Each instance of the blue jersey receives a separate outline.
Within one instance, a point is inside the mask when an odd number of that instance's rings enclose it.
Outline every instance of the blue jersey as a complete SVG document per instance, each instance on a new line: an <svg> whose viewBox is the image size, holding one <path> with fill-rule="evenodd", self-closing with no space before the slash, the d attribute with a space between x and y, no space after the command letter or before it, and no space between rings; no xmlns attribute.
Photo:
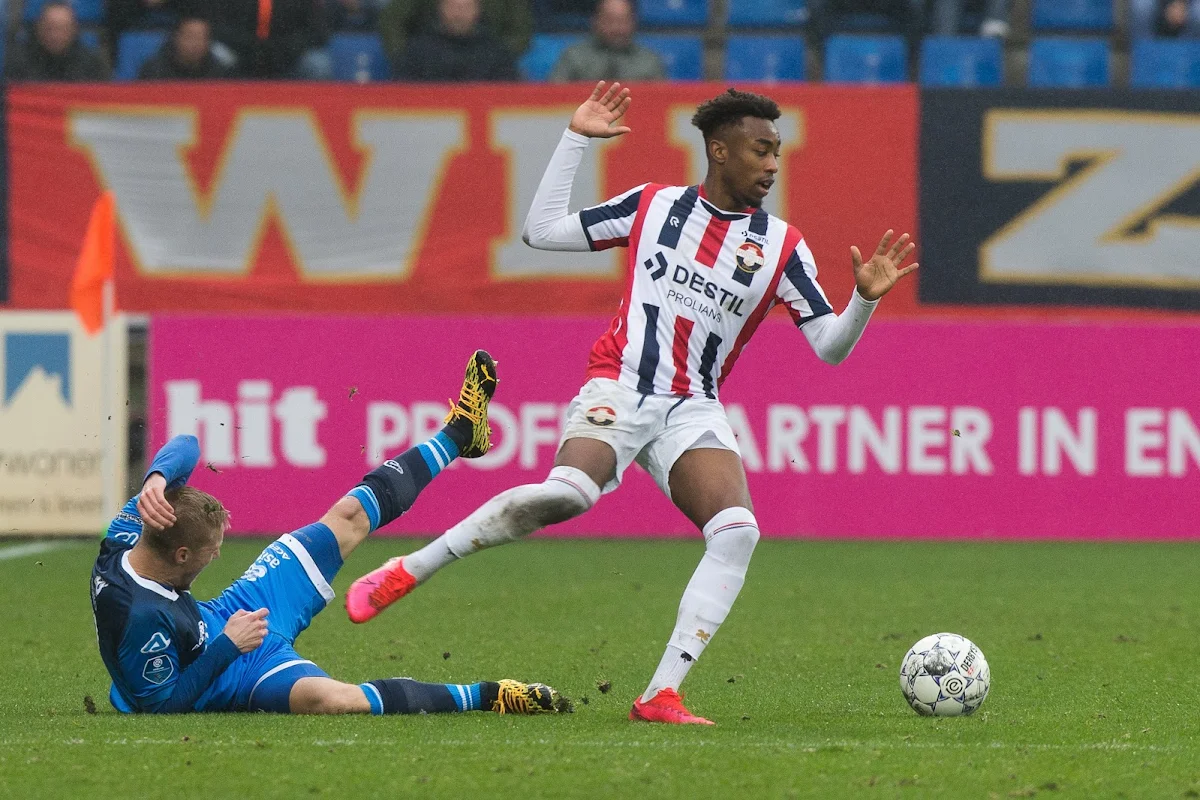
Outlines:
<svg viewBox="0 0 1200 800"><path fill-rule="evenodd" d="M236 645L219 630L214 638L191 594L137 575L129 563L129 552L141 536L142 523L136 509L137 497L131 499L110 525L91 575L91 598L101 655L113 682L109 697L114 707L123 712L139 711L168 713L190 711L216 678L240 656ZM159 453L147 474L162 473L171 488L185 483L199 459L199 448L195 436L174 438Z"/></svg>

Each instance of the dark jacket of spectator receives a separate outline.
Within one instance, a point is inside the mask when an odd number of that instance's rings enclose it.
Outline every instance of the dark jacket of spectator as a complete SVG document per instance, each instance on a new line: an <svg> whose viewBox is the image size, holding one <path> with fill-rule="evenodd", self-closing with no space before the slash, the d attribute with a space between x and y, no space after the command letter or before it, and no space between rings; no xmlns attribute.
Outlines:
<svg viewBox="0 0 1200 800"><path fill-rule="evenodd" d="M158 51L142 65L136 77L140 80L217 80L230 77L231 71L213 58L209 51L200 63L194 66L183 64L176 58L172 40L168 39Z"/></svg>
<svg viewBox="0 0 1200 800"><path fill-rule="evenodd" d="M483 30L464 36L452 36L442 30L421 34L410 41L397 62L395 77L401 80L433 82L513 81L518 79L515 58L499 40Z"/></svg>
<svg viewBox="0 0 1200 800"><path fill-rule="evenodd" d="M14 81L55 81L76 82L107 81L111 76L110 66L99 52L83 45L77 38L64 53L56 56L47 51L34 36L27 41L12 45L5 57L5 77Z"/></svg>
<svg viewBox="0 0 1200 800"><path fill-rule="evenodd" d="M386 52L398 64L409 41L418 35L435 31L438 26L438 0L391 0L380 13L379 28ZM481 27L502 41L504 46L512 56L518 57L526 52L531 44L533 25L532 11L529 0L481 0Z"/></svg>
<svg viewBox="0 0 1200 800"><path fill-rule="evenodd" d="M325 0L326 25L330 31L353 31L374 32L379 29L379 8L367 0L358 0L358 2L345 2L345 0Z"/></svg>
<svg viewBox="0 0 1200 800"><path fill-rule="evenodd" d="M319 0L272 0L269 30L265 40L258 37L259 0L209 0L207 14L213 21L213 39L226 45L237 57L237 72L245 77L258 78L291 78L301 56L308 49L323 45L328 38L324 17L318 6Z"/></svg>

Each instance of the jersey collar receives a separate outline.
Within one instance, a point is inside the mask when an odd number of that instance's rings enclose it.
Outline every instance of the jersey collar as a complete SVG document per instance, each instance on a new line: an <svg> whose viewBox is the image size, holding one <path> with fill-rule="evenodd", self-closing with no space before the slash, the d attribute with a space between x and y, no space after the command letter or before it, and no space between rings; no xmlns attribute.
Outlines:
<svg viewBox="0 0 1200 800"><path fill-rule="evenodd" d="M125 572L139 585L169 600L174 601L179 597L178 593L152 580L144 578L136 573L129 562L129 549L122 554L121 561L121 565Z"/></svg>
<svg viewBox="0 0 1200 800"><path fill-rule="evenodd" d="M719 219L725 221L731 221L741 219L756 212L754 208L747 208L742 212L730 212L724 211L718 208L708 200L703 184L698 184L698 196L704 203L710 214Z"/></svg>

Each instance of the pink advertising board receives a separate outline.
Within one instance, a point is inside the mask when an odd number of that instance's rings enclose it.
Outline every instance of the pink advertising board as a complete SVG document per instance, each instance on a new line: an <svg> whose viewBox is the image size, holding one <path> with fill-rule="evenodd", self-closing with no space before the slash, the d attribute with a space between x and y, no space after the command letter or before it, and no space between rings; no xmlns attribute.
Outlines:
<svg viewBox="0 0 1200 800"><path fill-rule="evenodd" d="M769 536L1200 539L1200 326L1173 324L1069 324L939 321L873 323L851 357L837 368L820 363L787 319L771 317L743 354L722 395L741 444L762 531ZM589 347L608 324L605 318L516 318L163 315L152 319L150 355L150 444L154 449L177 432L198 434L205 455L193 483L221 498L231 510L235 533L277 533L312 521L376 463L436 430L472 349L486 347L498 360L501 383L492 410L497 445L483 460L457 462L425 491L414 509L385 532L419 534L440 533L494 494L519 483L540 481L552 465L563 410L580 386ZM550 535L694 535L689 524L636 466L619 489L581 518L550 529Z"/></svg>

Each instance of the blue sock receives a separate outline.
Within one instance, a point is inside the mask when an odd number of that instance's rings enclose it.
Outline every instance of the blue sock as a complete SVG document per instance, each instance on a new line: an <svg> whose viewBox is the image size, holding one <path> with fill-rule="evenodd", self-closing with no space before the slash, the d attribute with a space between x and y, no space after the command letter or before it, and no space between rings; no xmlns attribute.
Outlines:
<svg viewBox="0 0 1200 800"><path fill-rule="evenodd" d="M347 494L358 500L368 515L372 532L402 515L414 504L420 492L446 467L460 454L459 446L448 433L448 426L432 438L387 461L366 475L361 483Z"/></svg>

